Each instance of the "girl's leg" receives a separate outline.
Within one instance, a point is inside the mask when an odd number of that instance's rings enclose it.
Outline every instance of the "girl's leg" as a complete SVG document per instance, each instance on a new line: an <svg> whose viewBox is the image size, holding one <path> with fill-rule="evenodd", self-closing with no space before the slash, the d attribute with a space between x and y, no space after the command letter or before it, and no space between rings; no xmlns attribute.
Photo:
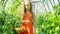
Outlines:
<svg viewBox="0 0 60 34"><path fill-rule="evenodd" d="M30 30L27 26L27 33L30 34Z"/></svg>

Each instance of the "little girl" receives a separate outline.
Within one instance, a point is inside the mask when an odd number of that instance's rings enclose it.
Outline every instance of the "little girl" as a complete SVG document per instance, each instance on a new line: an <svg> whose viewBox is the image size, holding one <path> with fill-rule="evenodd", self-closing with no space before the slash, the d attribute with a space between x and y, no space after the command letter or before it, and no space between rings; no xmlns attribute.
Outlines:
<svg viewBox="0 0 60 34"><path fill-rule="evenodd" d="M34 20L34 15L32 11L32 6L30 2L26 1L24 3L24 13L22 21L22 26L19 28L15 28L15 29L18 33L19 34L34 34L34 30L35 28L33 24L36 24L34 22L35 18ZM22 31L24 32L19 32Z"/></svg>

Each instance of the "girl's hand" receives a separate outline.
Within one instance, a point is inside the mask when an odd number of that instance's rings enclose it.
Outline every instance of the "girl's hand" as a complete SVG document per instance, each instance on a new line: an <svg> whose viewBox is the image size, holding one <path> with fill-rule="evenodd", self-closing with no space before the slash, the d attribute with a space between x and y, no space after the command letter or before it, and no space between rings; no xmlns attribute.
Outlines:
<svg viewBox="0 0 60 34"><path fill-rule="evenodd" d="M24 24L25 20L24 21L23 19L22 24Z"/></svg>
<svg viewBox="0 0 60 34"><path fill-rule="evenodd" d="M30 23L30 21L29 20L25 20L26 23Z"/></svg>
<svg viewBox="0 0 60 34"><path fill-rule="evenodd" d="M26 24L30 22L29 20L23 20L22 23L24 23L25 21Z"/></svg>
<svg viewBox="0 0 60 34"><path fill-rule="evenodd" d="M24 20L23 20L22 23L26 21Z"/></svg>
<svg viewBox="0 0 60 34"><path fill-rule="evenodd" d="M15 28L16 31L19 32L24 32L25 28L23 27L19 28Z"/></svg>

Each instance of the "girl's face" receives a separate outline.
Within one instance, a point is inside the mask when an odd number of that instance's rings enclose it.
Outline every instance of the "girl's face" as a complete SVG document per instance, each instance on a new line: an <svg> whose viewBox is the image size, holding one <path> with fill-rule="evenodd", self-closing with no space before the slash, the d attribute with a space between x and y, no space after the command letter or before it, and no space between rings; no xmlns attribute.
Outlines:
<svg viewBox="0 0 60 34"><path fill-rule="evenodd" d="M28 12L30 9L30 3L29 2L25 2L25 7Z"/></svg>

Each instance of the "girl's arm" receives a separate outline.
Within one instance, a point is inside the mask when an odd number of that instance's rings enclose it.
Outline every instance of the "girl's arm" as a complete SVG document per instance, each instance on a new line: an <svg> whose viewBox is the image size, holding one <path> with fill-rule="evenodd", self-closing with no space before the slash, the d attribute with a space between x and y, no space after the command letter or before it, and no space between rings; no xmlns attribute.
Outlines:
<svg viewBox="0 0 60 34"><path fill-rule="evenodd" d="M33 20L32 24L33 22L33 30L34 34L36 34L36 16L34 12L33 15L34 17Z"/></svg>

